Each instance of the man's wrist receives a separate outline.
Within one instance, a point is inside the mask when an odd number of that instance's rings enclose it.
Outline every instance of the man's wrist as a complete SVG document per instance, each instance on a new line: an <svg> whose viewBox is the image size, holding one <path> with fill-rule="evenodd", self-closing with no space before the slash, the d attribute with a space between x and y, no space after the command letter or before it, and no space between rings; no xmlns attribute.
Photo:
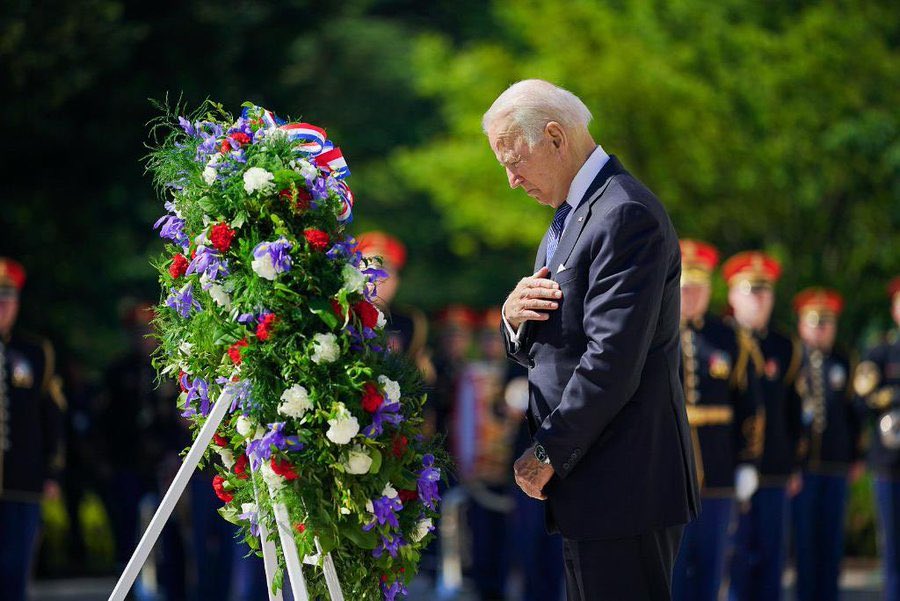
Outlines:
<svg viewBox="0 0 900 601"><path fill-rule="evenodd" d="M535 458L541 463L545 465L550 465L551 463L549 456L546 450L541 443L535 443L533 447L533 454Z"/></svg>

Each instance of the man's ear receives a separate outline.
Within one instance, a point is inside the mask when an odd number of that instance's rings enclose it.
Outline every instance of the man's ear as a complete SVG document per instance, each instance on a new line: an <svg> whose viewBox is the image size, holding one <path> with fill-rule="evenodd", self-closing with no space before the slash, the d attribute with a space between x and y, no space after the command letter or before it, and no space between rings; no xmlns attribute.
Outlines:
<svg viewBox="0 0 900 601"><path fill-rule="evenodd" d="M545 127L545 132L548 136L553 147L558 150L564 146L567 140L565 131L559 123L551 120Z"/></svg>

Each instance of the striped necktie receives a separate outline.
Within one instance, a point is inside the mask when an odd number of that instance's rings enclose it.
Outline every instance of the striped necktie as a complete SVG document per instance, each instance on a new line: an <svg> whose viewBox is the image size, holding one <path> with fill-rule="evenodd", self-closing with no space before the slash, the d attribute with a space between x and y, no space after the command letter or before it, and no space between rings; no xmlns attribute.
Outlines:
<svg viewBox="0 0 900 601"><path fill-rule="evenodd" d="M550 231L547 241L546 265L549 265L557 248L565 223L566 218L573 207L567 202L565 202L557 208L557 209L550 227Z"/></svg>

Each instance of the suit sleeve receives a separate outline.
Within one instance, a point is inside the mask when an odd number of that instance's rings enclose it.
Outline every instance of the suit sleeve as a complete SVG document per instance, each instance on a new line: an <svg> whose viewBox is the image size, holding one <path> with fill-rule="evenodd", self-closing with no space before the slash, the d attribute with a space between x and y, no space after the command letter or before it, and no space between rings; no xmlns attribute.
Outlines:
<svg viewBox="0 0 900 601"><path fill-rule="evenodd" d="M563 392L560 404L543 422L534 437L545 448L558 477L565 478L637 390L659 315L670 256L663 247L663 232L659 223L644 206L636 203L626 203L612 209L601 217L594 245L596 254L589 267L589 284L584 303L583 327L587 340L587 347Z"/></svg>
<svg viewBox="0 0 900 601"><path fill-rule="evenodd" d="M529 348L530 322L525 322L522 326L520 335L518 341L514 341L511 336L505 321L500 324L500 328L505 344L507 355L510 359L527 368L532 366L532 362L527 350Z"/></svg>

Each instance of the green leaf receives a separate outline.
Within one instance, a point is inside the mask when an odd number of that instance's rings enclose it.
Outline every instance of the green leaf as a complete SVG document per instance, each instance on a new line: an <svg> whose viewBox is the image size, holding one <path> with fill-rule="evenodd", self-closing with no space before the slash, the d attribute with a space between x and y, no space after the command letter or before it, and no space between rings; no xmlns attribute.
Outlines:
<svg viewBox="0 0 900 601"><path fill-rule="evenodd" d="M325 324L331 329L336 328L339 324L338 318L332 310L331 305L327 300L320 298L315 298L308 301L311 312L320 317Z"/></svg>
<svg viewBox="0 0 900 601"><path fill-rule="evenodd" d="M373 549L378 545L377 535L374 529L367 532L362 530L359 526L352 524L342 524L340 530L341 535L354 543L358 547L369 550Z"/></svg>
<svg viewBox="0 0 900 601"><path fill-rule="evenodd" d="M233 524L237 525L241 525L241 521L238 513L236 509L228 505L225 505L217 510L220 515L227 521Z"/></svg>
<svg viewBox="0 0 900 601"><path fill-rule="evenodd" d="M380 471L382 463L383 458L381 453L378 449L370 448L369 451L372 459L372 463L369 470L369 474L376 474Z"/></svg>

